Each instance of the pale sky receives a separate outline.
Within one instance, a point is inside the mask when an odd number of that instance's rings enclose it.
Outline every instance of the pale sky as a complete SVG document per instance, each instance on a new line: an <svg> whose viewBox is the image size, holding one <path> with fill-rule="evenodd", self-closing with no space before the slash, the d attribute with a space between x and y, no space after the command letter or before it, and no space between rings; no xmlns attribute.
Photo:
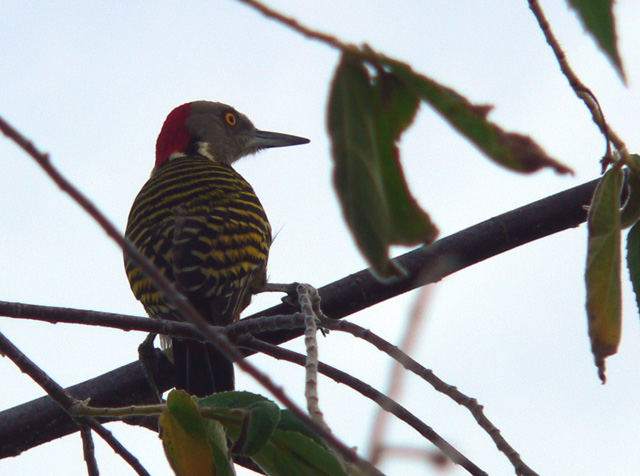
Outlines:
<svg viewBox="0 0 640 476"><path fill-rule="evenodd" d="M1 115L51 155L53 162L123 230L131 203L153 167L155 140L166 115L177 105L199 99L226 102L249 116L259 128L309 137L310 145L265 151L236 165L255 188L278 234L271 251L269 273L272 282L308 282L319 287L365 267L343 221L331 183L331 161L325 123L327 92L339 54L325 45L308 40L234 1L202 2L0 2ZM586 245L584 226L530 244L460 272L434 286L426 323L413 357L483 405L487 415L532 468L542 475L640 475L640 454L637 447L640 424L640 331L634 298L625 273L624 332L618 355L608 359L608 385L600 385L587 338L583 277ZM598 177L604 144L585 107L571 92L525 1L414 1L396 2L345 0L332 2L273 1L269 4L311 26L411 63L415 69L451 87L478 104L494 104L491 118L505 129L531 135L549 154L577 171L574 178L545 171L529 176L516 175L491 163L425 105L402 143L402 162L413 192L445 236L501 213ZM144 315L127 284L120 251L82 210L56 188L32 160L4 138L0 142L0 278L1 300ZM626 88L564 2L541 1L575 71L598 97L609 123L636 153L639 149L640 6L628 0L616 2L621 52L630 86ZM136 359L142 334L82 326L40 324L0 317L0 330L63 386L78 383ZM490 475L513 475L513 468L466 411L411 376L400 401ZM336 436L367 453L374 406L349 390L325 379L320 381L320 404ZM0 474L86 474L78 433L0 462ZM320 342L320 357L384 391L390 361L374 350L334 331ZM397 344L416 294L410 293L349 317ZM158 439L148 431L111 423L109 427L154 475L171 475ZM44 393L6 359L0 359L2 410L38 397ZM301 403L304 382L302 372L264 358L252 358ZM134 473L96 437L98 463L104 476ZM380 469L389 475L435 474L420 461L385 460ZM396 421L387 440L394 445L432 448L411 429ZM237 388L265 393L245 375L237 372ZM250 310L257 311L277 301L277 296L256 299ZM468 474L454 466L446 475Z"/></svg>

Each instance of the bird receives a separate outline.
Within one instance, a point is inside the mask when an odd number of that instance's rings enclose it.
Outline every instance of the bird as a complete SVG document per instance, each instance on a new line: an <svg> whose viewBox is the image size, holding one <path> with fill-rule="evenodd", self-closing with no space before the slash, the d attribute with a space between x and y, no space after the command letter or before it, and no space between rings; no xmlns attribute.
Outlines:
<svg viewBox="0 0 640 476"><path fill-rule="evenodd" d="M139 251L153 262L163 275L177 287L211 325L224 326L236 321L251 299L267 282L267 262L272 239L271 227L264 209L250 184L232 166L239 159L263 149L309 143L308 139L292 135L258 130L248 117L226 104L209 101L194 101L177 107L168 114L157 139L155 165L148 180L135 198L129 214L125 235ZM235 390L233 363L210 343L174 337L160 339L173 357L176 388L201 398L217 392ZM150 318L182 320L176 308L125 253L125 271L134 295L141 302Z"/></svg>

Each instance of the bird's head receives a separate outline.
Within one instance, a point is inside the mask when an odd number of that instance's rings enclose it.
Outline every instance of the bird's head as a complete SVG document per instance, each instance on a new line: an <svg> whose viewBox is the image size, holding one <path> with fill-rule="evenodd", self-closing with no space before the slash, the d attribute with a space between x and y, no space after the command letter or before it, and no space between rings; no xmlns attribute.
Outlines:
<svg viewBox="0 0 640 476"><path fill-rule="evenodd" d="M167 117L157 140L156 149L156 168L175 158L191 155L199 155L221 163L230 164L244 156L265 148L288 146L309 143L308 139L296 136L258 130L248 118L230 106L218 102L196 101L176 107Z"/></svg>

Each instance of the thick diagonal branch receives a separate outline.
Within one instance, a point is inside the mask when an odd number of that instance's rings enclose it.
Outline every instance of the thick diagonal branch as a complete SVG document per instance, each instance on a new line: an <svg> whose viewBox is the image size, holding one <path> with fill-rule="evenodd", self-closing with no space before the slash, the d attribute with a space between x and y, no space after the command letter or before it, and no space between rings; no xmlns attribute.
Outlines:
<svg viewBox="0 0 640 476"><path fill-rule="evenodd" d="M395 259L408 271L407 276L390 283L380 283L366 270L353 274L319 289L324 314L332 318L341 318L425 284L436 282L453 273L491 257L530 242L579 225L586 220L585 206L589 205L597 181L592 181L493 218L440 240L432 245L409 252ZM47 396L0 413L0 457L13 456L30 448L78 430L68 416ZM104 406L118 406L144 402L143 394L149 396L147 381L136 362L79 385L71 392L78 398L92 397L92 403ZM301 329L262 332L258 337L268 342L278 344L300 336ZM166 359L161 359L162 365L153 373L161 391L172 387ZM289 305L281 304L252 316L286 314L294 311Z"/></svg>

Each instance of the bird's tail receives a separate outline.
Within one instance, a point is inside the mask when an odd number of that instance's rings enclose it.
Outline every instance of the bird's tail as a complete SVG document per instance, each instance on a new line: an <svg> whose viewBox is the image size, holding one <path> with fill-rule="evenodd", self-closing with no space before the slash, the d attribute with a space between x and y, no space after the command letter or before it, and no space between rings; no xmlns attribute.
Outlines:
<svg viewBox="0 0 640 476"><path fill-rule="evenodd" d="M234 390L235 385L234 370L232 362L211 344L207 344L193 340L173 338L172 342L174 362L176 388L184 390L188 393L200 397L208 396L213 393Z"/></svg>

